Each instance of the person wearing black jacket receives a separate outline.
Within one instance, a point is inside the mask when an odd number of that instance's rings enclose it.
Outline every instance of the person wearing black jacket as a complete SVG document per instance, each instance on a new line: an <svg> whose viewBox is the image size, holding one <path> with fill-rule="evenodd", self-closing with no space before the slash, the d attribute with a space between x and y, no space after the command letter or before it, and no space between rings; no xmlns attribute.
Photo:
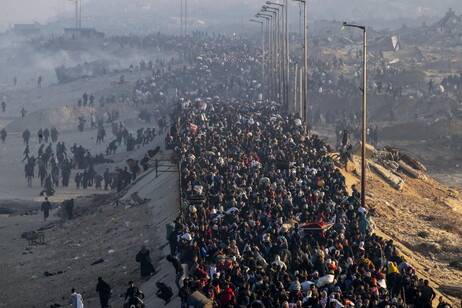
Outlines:
<svg viewBox="0 0 462 308"><path fill-rule="evenodd" d="M140 262L140 266L141 278L144 279L148 278L156 272L151 260L150 255L150 251L144 245L140 248L142 249L137 253L136 258L136 262Z"/></svg>
<svg viewBox="0 0 462 308"><path fill-rule="evenodd" d="M42 202L41 206L41 210L44 214L44 221L46 221L49 216L49 213L52 208L51 203L49 202L47 197L46 197L44 202Z"/></svg>
<svg viewBox="0 0 462 308"><path fill-rule="evenodd" d="M101 308L107 308L108 306L108 302L111 296L111 292L112 292L111 288L108 283L105 282L102 278L103 277L98 277L98 282L96 288L96 292L99 293L100 302L101 304Z"/></svg>
<svg viewBox="0 0 462 308"><path fill-rule="evenodd" d="M433 289L429 286L429 282L428 280L424 280L424 283L422 287L421 286L422 295L424 302L424 307L427 308L431 308L432 306L432 302L436 296L436 294Z"/></svg>
<svg viewBox="0 0 462 308"><path fill-rule="evenodd" d="M177 285L178 289L179 290L180 290L182 286L181 281L182 283L182 279L184 272L184 270L179 260L171 255L168 255L166 258L168 262L172 263L172 264L175 269L176 276L175 279L175 284Z"/></svg>
<svg viewBox="0 0 462 308"><path fill-rule="evenodd" d="M156 293L157 296L165 301L165 304L168 304L170 301L173 295L173 292L171 287L162 282L157 282L156 285L158 289L158 290Z"/></svg>
<svg viewBox="0 0 462 308"><path fill-rule="evenodd" d="M131 307L129 306L133 305L136 307L144 307L144 302L141 300L144 298L144 294L136 287L133 281L129 281L129 287L126 292L125 297L124 307Z"/></svg>

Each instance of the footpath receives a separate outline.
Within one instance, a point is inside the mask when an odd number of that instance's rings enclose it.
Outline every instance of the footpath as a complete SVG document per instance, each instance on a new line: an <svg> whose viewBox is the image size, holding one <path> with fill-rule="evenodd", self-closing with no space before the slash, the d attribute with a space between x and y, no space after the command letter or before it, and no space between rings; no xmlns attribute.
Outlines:
<svg viewBox="0 0 462 308"><path fill-rule="evenodd" d="M146 206L151 210L152 216L152 224L145 226L150 229L151 241L152 244L148 244L151 251L151 256L155 268L157 272L150 280L142 284L140 288L145 295L144 301L147 307L160 307L165 306L164 301L157 297L155 293L157 292L156 282L160 281L165 283L172 288L175 295L166 307L179 307L181 302L177 295L178 291L174 282L175 278L174 270L171 264L166 261L165 257L171 252L166 237L166 224L170 223L177 217L180 208L178 179L178 171L176 166L169 162L161 161L157 174L155 168L150 169L151 171L131 187L121 199L129 199L132 194L136 192L143 199L150 199Z"/></svg>

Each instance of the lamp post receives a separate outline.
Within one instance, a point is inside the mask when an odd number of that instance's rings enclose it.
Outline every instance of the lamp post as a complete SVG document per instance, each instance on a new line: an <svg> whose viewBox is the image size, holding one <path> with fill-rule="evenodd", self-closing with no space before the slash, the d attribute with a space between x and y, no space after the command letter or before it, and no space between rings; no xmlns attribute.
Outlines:
<svg viewBox="0 0 462 308"><path fill-rule="evenodd" d="M308 31L307 0L294 0L303 4L304 24L304 38L303 49L304 53L303 57L304 67L303 90L303 95L302 120L307 130L309 126L308 119L308 113L307 115L308 109Z"/></svg>
<svg viewBox="0 0 462 308"><path fill-rule="evenodd" d="M365 207L366 202L365 201L366 184L365 180L366 176L366 145L367 113L367 84L366 80L367 72L367 65L366 42L367 37L366 34L366 27L364 26L351 24L344 22L342 28L347 27L360 28L363 32L363 86L362 90L363 96L362 117L363 115L362 124L362 134L361 169L361 206Z"/></svg>
<svg viewBox="0 0 462 308"><path fill-rule="evenodd" d="M77 29L81 28L78 26L80 25L79 20L79 0L67 0L74 3L75 5L75 15L76 29Z"/></svg>
<svg viewBox="0 0 462 308"><path fill-rule="evenodd" d="M180 37L183 37L183 0L180 0Z"/></svg>
<svg viewBox="0 0 462 308"><path fill-rule="evenodd" d="M282 50L283 50L282 54L283 58L282 65L283 70L282 77L282 92L284 107L286 107L286 111L288 111L289 101L289 42L288 11L289 9L287 5L288 0L284 0L284 4L274 2L270 1L266 1L266 4L271 5L276 5L282 7L283 29L283 45Z"/></svg>
<svg viewBox="0 0 462 308"><path fill-rule="evenodd" d="M284 33L285 39L285 52L284 56L285 60L285 82L284 86L285 100L285 104L286 112L289 112L289 84L290 80L289 71L290 71L289 64L290 59L289 56L289 42L288 21L288 0L284 0L285 12L285 29Z"/></svg>
<svg viewBox="0 0 462 308"><path fill-rule="evenodd" d="M261 21L255 20L256 19L251 19L248 21L261 24L261 85L263 88L264 80L264 63L265 59L264 52L264 30L263 25L265 24Z"/></svg>
<svg viewBox="0 0 462 308"><path fill-rule="evenodd" d="M285 93L286 89L285 85L286 83L286 79L285 46L285 42L283 33L285 33L285 31L279 31L278 29L279 45L279 55L278 59L280 71L280 80L282 80L282 86L280 83L281 90L280 88L281 98L284 101L286 97ZM279 6L281 9L281 14L280 14L282 22L282 26L283 30L285 29L285 25L287 21L285 17L285 13L286 7L282 4L270 1L266 1L266 4L269 5ZM282 42L283 44L281 44L281 40ZM282 45L282 49L281 46Z"/></svg>
<svg viewBox="0 0 462 308"><path fill-rule="evenodd" d="M272 14L267 14L260 12L255 17L260 17L267 18L269 23L268 34L268 50L269 54L268 56L269 60L269 64L267 67L267 74L269 83L270 95L271 99L275 100L276 90L275 86L274 69L274 63L275 47L274 40L275 42L274 35L274 26L275 22L274 22Z"/></svg>
<svg viewBox="0 0 462 308"><path fill-rule="evenodd" d="M266 51L264 51L264 54L268 54L268 57L265 56L265 60L264 67L266 67L265 82L266 92L265 90L267 99L269 99L271 95L270 92L270 77L268 73L268 69L269 65L270 64L266 63L266 59L269 58L269 54L270 50L269 43L270 38L269 33L269 17L260 15L260 13L258 13L254 16L257 18L261 18L265 20L266 24L267 46Z"/></svg>
<svg viewBox="0 0 462 308"><path fill-rule="evenodd" d="M184 0L184 27L185 37L187 37L187 0Z"/></svg>
<svg viewBox="0 0 462 308"><path fill-rule="evenodd" d="M275 25L274 40L275 45L274 62L274 77L276 96L277 99L280 100L282 99L281 77L281 65L279 59L281 51L280 33L279 10L278 8L275 8L264 5L262 8L262 12L265 12L274 14Z"/></svg>

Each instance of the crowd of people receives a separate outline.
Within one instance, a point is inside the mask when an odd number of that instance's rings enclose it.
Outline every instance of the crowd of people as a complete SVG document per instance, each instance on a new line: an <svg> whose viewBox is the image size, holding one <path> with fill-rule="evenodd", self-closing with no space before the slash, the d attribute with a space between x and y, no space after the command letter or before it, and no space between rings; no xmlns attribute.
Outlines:
<svg viewBox="0 0 462 308"><path fill-rule="evenodd" d="M435 295L428 282L418 278L414 267L400 256L392 240L386 240L374 234L372 221L365 208L360 206L360 194L354 186L349 194L343 176L327 155L334 150L316 135L307 135L293 116L280 112L278 104L256 103L252 99L250 83L246 82L251 74L251 68L247 74L242 74L237 97L249 97L244 102L217 100L182 104L182 115L169 134L176 144L175 152L181 163L182 214L172 224L168 237L171 253L167 258L175 270L177 290L184 304L196 290L214 301L218 307L384 307L403 307L407 305L429 308ZM228 46L228 52L223 54L230 62L224 61L209 51L207 64L216 85L206 93L202 87L196 91L184 91L201 96L218 95L233 86L235 75L230 72L229 79L216 78L214 62L223 68L235 58L239 59L236 68L243 72L242 65L246 58ZM185 71L185 75L194 76L193 72ZM199 78L208 80L206 73Z"/></svg>
<svg viewBox="0 0 462 308"><path fill-rule="evenodd" d="M43 142L48 143L49 138L51 137L51 142L53 143L57 142L59 133L58 132L55 126L51 126L53 127L50 129L46 128L42 130L41 128L37 131L38 143L40 144Z"/></svg>
<svg viewBox="0 0 462 308"><path fill-rule="evenodd" d="M194 291L199 291L221 307L403 307L410 304L416 307L431 307L435 294L428 282L418 278L415 268L399 254L392 240L387 240L373 233L374 224L365 208L360 205L360 194L354 186L349 193L343 175L334 165L327 154L334 150L316 135L307 135L292 116L278 112L277 106L247 102L239 104L213 104L206 110L206 121L197 108L184 109L180 119L181 127L173 127L171 133L178 137L176 152L181 161L182 215L175 220L168 236L171 252L167 258L175 268L177 289L184 303Z"/></svg>
<svg viewBox="0 0 462 308"><path fill-rule="evenodd" d="M30 134L27 129L23 134L24 141L26 146L23 152L24 157L22 162L25 162L24 170L28 187L32 187L32 181L35 176L35 169L37 169L37 176L40 180L40 186L44 189L39 193L42 195L52 196L55 192L55 188L61 186L68 188L72 169L84 169L83 174L77 173L75 179L77 188L81 186L85 188L89 186L93 186L93 179L98 184L100 176L94 171L93 166L99 164L110 162L112 161L104 157L102 153L94 157L87 148L86 150L82 145L79 146L75 143L70 149L70 153L68 154L65 142L57 142L55 148L52 144L58 140L52 137L52 142L47 145L42 142L37 151L37 156L31 155L28 142L29 142ZM39 142L46 141L46 139L40 141L40 129L39 131ZM96 188L101 188L101 185L97 185Z"/></svg>
<svg viewBox="0 0 462 308"><path fill-rule="evenodd" d="M344 177L328 156L334 149L316 135L307 135L295 115L284 113L278 104L255 102L255 91L248 79L252 74L251 69L239 77L231 73L224 78L218 78L215 74L217 68L227 67L227 62L211 52L207 56L207 66L212 71L197 77L197 81L206 81L206 87L194 87L193 77L200 70L183 70L184 75L172 74L180 85L184 77L189 86L182 88L185 95L213 96L231 89L246 99L239 101L235 99L185 100L178 104L181 114L166 136L174 146L175 157L181 162L182 213L170 226L167 237L170 247L170 255L166 258L173 266L177 290L183 305L187 306L198 292L219 307L316 307L399 308L411 305L424 308L431 307L435 294L427 281L419 278L413 265L400 256L392 240L386 240L373 232L374 224L366 209L360 205L361 196L356 187L347 188ZM156 272L144 246L135 259L141 263L141 277L148 277ZM160 84L169 85L163 77L159 82L137 83L139 94L158 93ZM168 303L172 297L172 288L159 280L157 295ZM133 299L141 306L141 295L131 283L125 303ZM227 45L229 52L224 57L242 60L240 52ZM369 127L369 134L378 134L377 127ZM440 308L448 305L441 299Z"/></svg>
<svg viewBox="0 0 462 308"><path fill-rule="evenodd" d="M79 107L84 106L94 107L94 102L95 98L93 94L88 95L87 91L86 93L85 91L81 98L78 99L77 104Z"/></svg>
<svg viewBox="0 0 462 308"><path fill-rule="evenodd" d="M418 277L415 267L401 256L392 240L387 240L374 233L374 224L367 210L360 203L361 196L356 187L347 187L343 175L329 156L335 149L318 136L307 134L296 115L287 114L279 104L260 100L261 85L255 82L260 72L259 60L250 55L253 47L237 40L232 42L221 36L208 41L204 37L190 42L190 67L177 68L155 61L162 66L156 70L151 62L140 62L140 69L152 71L152 76L134 83L133 98L123 97L122 101L141 107L139 118L149 123L156 117L161 134L167 127L167 118L161 116L168 112L166 92L174 85L185 99L179 101L166 140L180 163L181 214L169 227L167 237L171 251L167 258L174 268L176 289L185 308L198 292L219 308L238 307L267 308L278 307L349 308L403 308L411 305L416 308L431 308L435 294L428 282ZM129 185L141 171L137 160L124 168L99 174L93 169L96 163L105 159L102 154L93 157L89 150L75 144L69 149L73 156L68 159L65 145L62 141L54 153L50 144L37 157L43 168L52 167L49 175L46 169L39 173L48 196L48 187L55 188L54 176L67 163L70 168L80 169L74 179L77 188L115 189L119 192ZM361 72L355 72L353 78L335 77L333 72L345 67L341 59L333 58L332 63L315 59L309 90L321 92L339 91L346 95L353 94ZM138 145L144 145L156 137L156 130L142 128L132 135L122 123L111 121L114 138L108 145L107 154L113 154L123 143L130 152ZM337 112L325 117L327 123L337 123L337 147L347 144L348 135L359 122L357 115ZM156 273L148 249L144 246L134 259L140 263L141 277L147 279ZM125 307L142 306L142 293L131 280L124 298ZM159 34L141 39L135 36L112 38L122 45L153 46ZM99 277L96 290L99 294L102 307L106 307L111 296L111 287ZM175 293L165 282L158 281L156 295L168 304ZM30 133L27 129L23 135L27 150L26 177L33 176L28 147ZM93 106L95 97L84 92L78 106ZM102 143L107 132L96 119L97 143ZM83 301L82 296L73 290L68 303L75 305ZM376 144L379 132L377 126L370 126L367 133ZM99 98L100 106L118 101L116 96ZM176 48L179 42L169 37L162 48ZM377 69L377 78L400 72ZM441 300L439 308L445 308L446 303ZM393 95L392 86L385 93Z"/></svg>

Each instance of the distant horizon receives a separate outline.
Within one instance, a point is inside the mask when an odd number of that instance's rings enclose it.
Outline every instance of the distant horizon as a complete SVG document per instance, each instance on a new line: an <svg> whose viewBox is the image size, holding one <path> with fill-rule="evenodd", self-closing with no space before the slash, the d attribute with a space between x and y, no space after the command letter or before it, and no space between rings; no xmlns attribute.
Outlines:
<svg viewBox="0 0 462 308"><path fill-rule="evenodd" d="M440 0L436 6L432 1L403 0L399 1L389 0L377 2L376 0L352 0L347 3L345 0L328 0L324 1L312 0L309 13L312 20L339 20L343 19L358 20L368 20L380 22L409 19L410 20L417 20L428 17L429 19L441 16L451 7L457 14L462 14L462 1L454 0ZM58 21L58 16L71 18L74 4L69 0L17 0L1 0L0 9L0 32L5 31L15 24L30 24L37 22L43 25L51 22ZM149 7L148 11L154 12L151 8L156 7L155 12L166 18L179 15L180 1L176 0L167 4L160 0L132 0L128 3L120 0L83 0L83 20L87 16L99 15L96 11L102 10L109 15L114 12L119 13L140 11L140 14L146 14L145 8ZM222 16L224 22L230 22L233 18L237 20L252 16L265 1L261 0L234 0L228 1L214 0L214 6L207 5L211 0L188 0L190 17L204 18ZM297 11L296 4L291 1L290 10Z"/></svg>

